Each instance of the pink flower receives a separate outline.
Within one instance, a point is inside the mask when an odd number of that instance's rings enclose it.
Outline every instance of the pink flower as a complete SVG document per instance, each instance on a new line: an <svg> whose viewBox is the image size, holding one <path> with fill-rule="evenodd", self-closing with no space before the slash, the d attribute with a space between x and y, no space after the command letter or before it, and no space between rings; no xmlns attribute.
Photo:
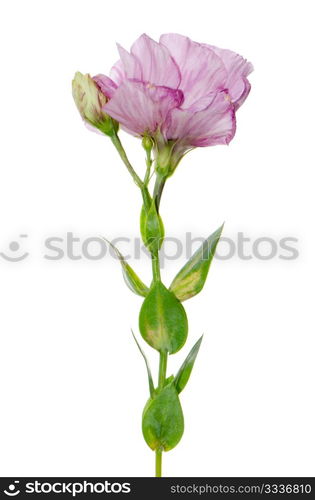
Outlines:
<svg viewBox="0 0 315 500"><path fill-rule="evenodd" d="M120 59L111 70L111 78L99 74L93 79L108 100L102 110L120 123L123 128L132 134L139 136L150 136L155 140L157 155L162 163L172 163L172 171L184 153L195 147L229 143L235 134L235 112L245 100L250 90L250 86L247 77L253 69L252 65L240 56L232 51L194 42L188 38L177 34L163 34L158 43L144 34L136 40L131 49L130 53L118 45Z"/></svg>

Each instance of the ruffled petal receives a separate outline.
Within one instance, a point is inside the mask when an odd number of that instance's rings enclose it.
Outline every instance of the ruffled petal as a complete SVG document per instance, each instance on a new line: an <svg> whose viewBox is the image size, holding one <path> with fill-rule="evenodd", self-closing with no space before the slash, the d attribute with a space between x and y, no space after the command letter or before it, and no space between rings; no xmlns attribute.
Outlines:
<svg viewBox="0 0 315 500"><path fill-rule="evenodd" d="M225 66L220 58L211 48L194 42L187 37L176 34L165 34L160 37L160 43L166 46L179 67L181 74L181 81L180 88L184 93L185 98L183 106L185 109L189 108L199 101L198 109L202 109L201 105L207 106L209 102L205 97L214 92L224 89L227 76L227 72Z"/></svg>
<svg viewBox="0 0 315 500"><path fill-rule="evenodd" d="M131 54L137 58L141 66L142 72L142 80L158 86L165 86L177 89L179 86L181 79L179 68L165 46L160 44L153 40L145 34L143 34L136 40L131 49Z"/></svg>
<svg viewBox="0 0 315 500"><path fill-rule="evenodd" d="M113 80L112 80L108 77L102 74L99 74L95 76L94 75L93 80L94 80L101 91L107 98L111 98L117 88L117 86Z"/></svg>
<svg viewBox="0 0 315 500"><path fill-rule="evenodd" d="M111 70L110 75L113 81L118 85L122 84L124 80L129 79L133 79L142 80L142 71L141 66L139 62L135 56L131 54L121 46L117 43L118 52L119 50L120 60L115 63Z"/></svg>
<svg viewBox="0 0 315 500"><path fill-rule="evenodd" d="M121 46L118 43L117 46L122 64L124 69L124 74L125 78L129 79L133 79L142 80L142 72L141 65L135 56L131 54Z"/></svg>
<svg viewBox="0 0 315 500"><path fill-rule="evenodd" d="M201 146L199 147L221 144L228 144L234 136L236 127L234 106L231 103L228 95L224 92L219 92L213 99L210 105L204 110L194 113L188 110L174 109L170 114L170 120L166 134L168 139L178 141L177 149L181 147L183 151L193 147Z"/></svg>
<svg viewBox="0 0 315 500"><path fill-rule="evenodd" d="M207 46L215 52L222 60L227 70L227 74L226 87L232 100L236 107L237 110L245 100L250 90L250 84L246 77L253 71L253 65L248 61L238 54L232 51L212 46Z"/></svg>
<svg viewBox="0 0 315 500"><path fill-rule="evenodd" d="M239 98L235 101L234 100L235 109L237 110L243 103L246 99L251 89L251 85L247 78L244 78L243 81L244 85L243 90Z"/></svg>
<svg viewBox="0 0 315 500"><path fill-rule="evenodd" d="M126 129L130 132L136 135L142 135L146 133L154 135L158 127L162 127L170 111L174 108L180 106L183 100L183 95L181 91L163 86L153 86L142 82L126 80L116 91L113 97L103 108L106 113L116 120Z"/></svg>
<svg viewBox="0 0 315 500"><path fill-rule="evenodd" d="M125 73L123 64L121 60L118 60L112 67L110 71L110 78L119 86L125 79Z"/></svg>

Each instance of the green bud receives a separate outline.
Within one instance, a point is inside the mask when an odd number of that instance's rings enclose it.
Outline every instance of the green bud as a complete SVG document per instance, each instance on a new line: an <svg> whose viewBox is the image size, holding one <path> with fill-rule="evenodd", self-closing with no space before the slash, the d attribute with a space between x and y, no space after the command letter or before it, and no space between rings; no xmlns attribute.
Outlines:
<svg viewBox="0 0 315 500"><path fill-rule="evenodd" d="M118 124L108 115L103 110L103 106L106 104L107 100L106 96L101 92L97 85L89 74L84 75L79 72L77 72L72 82L72 92L75 103L83 120L98 129L106 135L111 135L114 131L118 129Z"/></svg>
<svg viewBox="0 0 315 500"><path fill-rule="evenodd" d="M142 209L140 219L140 228L143 241L145 245L150 251L153 255L157 254L162 245L164 237L164 228L163 223L161 217L157 212L155 200L152 200L148 211L144 206Z"/></svg>
<svg viewBox="0 0 315 500"><path fill-rule="evenodd" d="M172 381L170 384L166 386L154 397L149 399L143 411L142 428L144 438L149 447L153 450L161 449L164 451L168 451L174 448L180 440L184 431L184 419L182 409L176 389Z"/></svg>
<svg viewBox="0 0 315 500"><path fill-rule="evenodd" d="M140 332L143 338L150 346L159 351L165 351L171 354L175 353L181 349L185 343L188 332L188 322L185 310L183 306L176 296L165 287L161 281L157 281L152 286L141 307L139 319L139 326Z"/></svg>
<svg viewBox="0 0 315 500"><path fill-rule="evenodd" d="M142 140L142 147L143 147L145 151L150 152L152 150L154 143L152 138L148 136L144 136Z"/></svg>

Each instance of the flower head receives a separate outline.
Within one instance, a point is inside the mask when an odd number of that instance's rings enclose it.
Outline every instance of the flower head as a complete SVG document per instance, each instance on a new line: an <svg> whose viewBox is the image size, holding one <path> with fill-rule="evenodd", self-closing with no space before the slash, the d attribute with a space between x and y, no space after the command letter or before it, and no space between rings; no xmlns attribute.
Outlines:
<svg viewBox="0 0 315 500"><path fill-rule="evenodd" d="M173 171L184 154L194 148L229 143L234 136L236 128L235 112L245 100L250 90L250 85L247 77L253 69L252 65L241 56L229 50L195 42L184 36L176 34L163 34L158 43L143 33L132 46L130 52L118 45L120 59L112 68L110 78L99 74L93 79L107 100L100 110L119 122L126 131L137 136L150 136L154 141L158 168L167 168L161 164L168 163L169 174Z"/></svg>

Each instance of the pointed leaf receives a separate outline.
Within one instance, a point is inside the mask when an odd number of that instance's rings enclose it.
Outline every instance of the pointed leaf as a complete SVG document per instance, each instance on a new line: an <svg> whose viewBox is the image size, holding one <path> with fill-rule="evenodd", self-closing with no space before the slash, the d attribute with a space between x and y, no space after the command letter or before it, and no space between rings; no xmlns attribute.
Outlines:
<svg viewBox="0 0 315 500"><path fill-rule="evenodd" d="M140 311L139 322L139 328L142 336L149 345L159 351L166 351L172 354L178 351L184 344L186 340L188 331L188 323L186 313L184 308L180 302L173 293L168 290L159 280L153 285L143 303Z"/></svg>
<svg viewBox="0 0 315 500"><path fill-rule="evenodd" d="M126 261L125 259L118 249L109 241L103 238L113 249L115 252L117 257L120 261L122 267L122 271L125 282L130 290L136 294L144 297L149 293L149 289L142 281L131 267Z"/></svg>
<svg viewBox="0 0 315 500"><path fill-rule="evenodd" d="M179 394L183 390L187 383L189 379L201 344L203 336L202 335L198 341L195 344L191 350L183 363L180 368L175 378L174 383L176 389Z"/></svg>
<svg viewBox="0 0 315 500"><path fill-rule="evenodd" d="M165 451L169 451L177 445L183 435L184 429L184 419L182 410L178 395L173 382L163 388L154 398L150 398L143 412L142 429L144 438L149 447L153 450L161 448Z"/></svg>
<svg viewBox="0 0 315 500"><path fill-rule="evenodd" d="M173 292L180 301L186 300L198 294L202 289L205 283L208 274L209 268L222 232L223 225L205 240L201 246L193 255L176 276L171 284L169 289Z"/></svg>
<svg viewBox="0 0 315 500"><path fill-rule="evenodd" d="M168 385L170 383L174 380L174 375L170 375L172 376L167 377L165 381L164 386Z"/></svg>
<svg viewBox="0 0 315 500"><path fill-rule="evenodd" d="M153 380L149 364L145 354L137 340L132 330L131 330L133 337L140 352L144 359L146 365L148 377L149 387L150 394L151 398L154 396L155 392Z"/></svg>

